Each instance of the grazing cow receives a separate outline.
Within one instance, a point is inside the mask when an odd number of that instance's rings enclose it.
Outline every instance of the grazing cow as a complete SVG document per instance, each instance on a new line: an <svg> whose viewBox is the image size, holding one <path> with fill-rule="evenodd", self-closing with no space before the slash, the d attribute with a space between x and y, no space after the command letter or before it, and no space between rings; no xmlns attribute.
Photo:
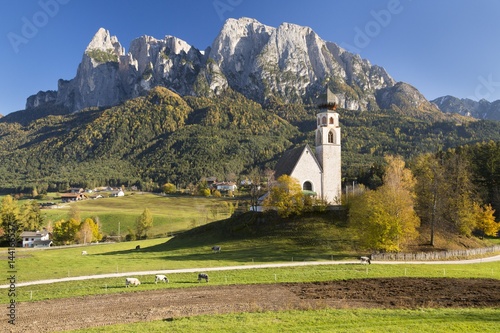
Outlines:
<svg viewBox="0 0 500 333"><path fill-rule="evenodd" d="M138 250L142 249L141 248L140 245L137 245L135 249Z"/></svg>
<svg viewBox="0 0 500 333"><path fill-rule="evenodd" d="M221 249L221 246L213 246L212 249L213 252L216 253L220 253Z"/></svg>
<svg viewBox="0 0 500 333"><path fill-rule="evenodd" d="M128 287L130 286L128 285L139 286L141 284L139 280L136 278L126 278L125 283L127 288Z"/></svg>
<svg viewBox="0 0 500 333"><path fill-rule="evenodd" d="M169 282L168 278L164 275L156 275L155 278L155 283L156 285L158 281L164 281L162 282L167 283Z"/></svg>
<svg viewBox="0 0 500 333"><path fill-rule="evenodd" d="M88 254L87 251L82 251L81 255L82 254L83 255L87 255Z"/></svg>
<svg viewBox="0 0 500 333"><path fill-rule="evenodd" d="M360 257L361 264L371 264L371 260L370 257L365 256L361 256L363 257Z"/></svg>
<svg viewBox="0 0 500 333"><path fill-rule="evenodd" d="M198 274L198 282L199 282L203 279L207 282L209 282L209 278L207 274L203 273L199 273L201 274Z"/></svg>

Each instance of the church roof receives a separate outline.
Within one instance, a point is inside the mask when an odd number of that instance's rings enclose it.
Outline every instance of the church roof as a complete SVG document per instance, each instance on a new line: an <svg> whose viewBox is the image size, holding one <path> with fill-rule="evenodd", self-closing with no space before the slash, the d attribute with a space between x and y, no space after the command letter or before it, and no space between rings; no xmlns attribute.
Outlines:
<svg viewBox="0 0 500 333"><path fill-rule="evenodd" d="M331 90L327 87L325 93L319 96L318 101L318 107L321 109L335 110L338 104L338 98L335 94L331 92Z"/></svg>
<svg viewBox="0 0 500 333"><path fill-rule="evenodd" d="M293 149L286 151L282 156L278 162L275 168L275 177L276 179L283 175L291 175L302 155L305 150L309 150L312 152L308 144L297 147ZM320 168L321 171L321 167L314 154L310 154L314 159Z"/></svg>

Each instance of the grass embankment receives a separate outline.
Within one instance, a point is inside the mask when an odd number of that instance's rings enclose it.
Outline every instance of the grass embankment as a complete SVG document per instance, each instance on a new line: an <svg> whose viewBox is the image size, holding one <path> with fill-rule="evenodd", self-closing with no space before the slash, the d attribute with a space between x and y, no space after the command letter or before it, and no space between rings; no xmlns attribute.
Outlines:
<svg viewBox="0 0 500 333"><path fill-rule="evenodd" d="M346 333L377 332L397 333L404 332L432 332L437 333L452 332L485 333L498 331L498 319L500 315L500 309L437 309L403 310L354 309L346 310L320 309L312 311L295 311L244 313L224 315L207 315L169 320L107 326L103 328L98 328L70 331L74 333L83 333L106 332L111 333L146 332L236 332L240 333L251 332L342 332Z"/></svg>

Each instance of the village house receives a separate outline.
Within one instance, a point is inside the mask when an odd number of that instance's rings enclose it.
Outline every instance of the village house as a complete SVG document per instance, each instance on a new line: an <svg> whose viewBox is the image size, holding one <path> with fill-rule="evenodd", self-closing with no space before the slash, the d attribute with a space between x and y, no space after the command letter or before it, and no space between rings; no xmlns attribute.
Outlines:
<svg viewBox="0 0 500 333"><path fill-rule="evenodd" d="M87 198L84 193L63 193L62 195L61 193L61 198L62 202L70 202L83 200Z"/></svg>
<svg viewBox="0 0 500 333"><path fill-rule="evenodd" d="M217 177L213 177L213 176L211 177L205 177L201 178L200 182L206 182L206 183L209 187L213 185L218 182Z"/></svg>
<svg viewBox="0 0 500 333"><path fill-rule="evenodd" d="M123 197L125 194L123 190L119 189L120 190L116 190L111 193L111 196L114 197Z"/></svg>
<svg viewBox="0 0 500 333"><path fill-rule="evenodd" d="M233 182L218 182L213 185L217 190L222 192L233 191L233 192L237 190L237 185Z"/></svg>
<svg viewBox="0 0 500 333"><path fill-rule="evenodd" d="M28 248L39 247L48 247L52 246L52 242L50 239L50 233L45 229L41 231L26 231L22 232L20 236L22 240L22 247Z"/></svg>

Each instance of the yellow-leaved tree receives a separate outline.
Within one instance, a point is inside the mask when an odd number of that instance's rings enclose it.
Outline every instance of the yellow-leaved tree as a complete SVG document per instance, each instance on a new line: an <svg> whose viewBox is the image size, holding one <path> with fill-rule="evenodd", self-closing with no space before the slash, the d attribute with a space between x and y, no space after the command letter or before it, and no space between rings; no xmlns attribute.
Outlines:
<svg viewBox="0 0 500 333"><path fill-rule="evenodd" d="M496 223L494 215L495 211L490 204L485 205L482 207L478 204L474 202L473 208L474 206L474 214L476 218L476 229L480 232L482 237L487 236L496 236L500 230L500 223Z"/></svg>
<svg viewBox="0 0 500 333"><path fill-rule="evenodd" d="M413 191L415 180L410 170L405 167L405 163L400 157L386 156L387 165L383 179L383 185L374 191L366 191L359 195L352 198L349 209L350 223L357 233L361 247L367 249L391 252L400 252L407 244L418 236L417 226L421 223L414 210L414 201L415 197Z"/></svg>
<svg viewBox="0 0 500 333"><path fill-rule="evenodd" d="M287 175L282 175L277 180L275 185L270 190L269 194L264 203L264 207L268 209L276 209L280 217L287 217L293 215L297 215L302 212L304 205L304 196L302 189L298 180Z"/></svg>

